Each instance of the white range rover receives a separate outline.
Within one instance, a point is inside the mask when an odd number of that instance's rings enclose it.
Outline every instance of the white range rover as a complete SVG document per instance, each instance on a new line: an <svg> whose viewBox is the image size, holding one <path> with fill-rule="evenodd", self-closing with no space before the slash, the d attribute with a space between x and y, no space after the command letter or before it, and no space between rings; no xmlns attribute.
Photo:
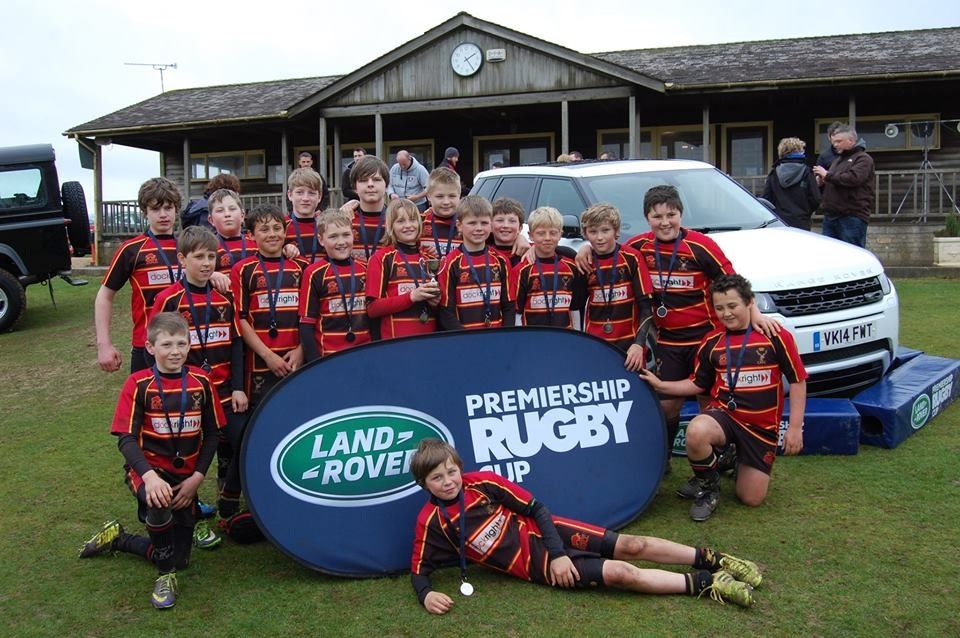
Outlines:
<svg viewBox="0 0 960 638"><path fill-rule="evenodd" d="M760 310L782 322L793 333L809 375L808 390L809 395L848 395L879 380L891 364L898 346L899 316L898 297L880 262L869 251L813 233L787 227L768 207L732 179L709 164L685 160L626 160L517 167L490 170L477 174L471 193L493 200L504 195L518 199L528 212L539 206L553 206L565 214L564 243L576 249L582 241L578 220L580 213L593 203L608 202L618 207L622 216L621 241L649 230L642 208L644 194L652 185L669 184L678 188L684 205L683 226L709 234L731 260L736 270L751 281Z"/></svg>

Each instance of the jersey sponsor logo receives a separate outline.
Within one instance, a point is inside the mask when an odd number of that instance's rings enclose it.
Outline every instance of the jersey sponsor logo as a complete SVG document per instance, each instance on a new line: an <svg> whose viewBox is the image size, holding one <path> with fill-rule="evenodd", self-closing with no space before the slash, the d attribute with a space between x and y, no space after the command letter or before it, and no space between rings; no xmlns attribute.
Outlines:
<svg viewBox="0 0 960 638"><path fill-rule="evenodd" d="M227 343L231 340L229 328L225 327L211 326L206 333L206 345L209 346L214 344ZM200 336L196 329L190 329L190 341L191 347L200 345Z"/></svg>
<svg viewBox="0 0 960 638"><path fill-rule="evenodd" d="M495 547L504 529L507 519L505 514L502 512L491 520L470 540L469 545L472 549L482 555L486 555L491 549Z"/></svg>
<svg viewBox="0 0 960 638"><path fill-rule="evenodd" d="M478 288L463 288L459 290L460 304L483 303L483 292ZM492 286L490 292L490 302L498 302L501 297L501 288L498 286ZM484 293L485 291L485 284L484 286Z"/></svg>
<svg viewBox="0 0 960 638"><path fill-rule="evenodd" d="M147 281L148 285L161 285L166 284L168 285L172 283L168 269L163 269L152 270L147 272Z"/></svg>
<svg viewBox="0 0 960 638"><path fill-rule="evenodd" d="M757 387L762 387L770 385L772 376L770 370L755 370L751 371L741 371L737 378L736 388Z"/></svg>
<svg viewBox="0 0 960 638"><path fill-rule="evenodd" d="M930 396L924 393L918 396L914 401L911 410L911 425L914 430L922 428L927 422L931 415L931 401Z"/></svg>
<svg viewBox="0 0 960 638"><path fill-rule="evenodd" d="M276 297L276 308L297 308L299 304L299 292L294 291L282 292ZM269 308L269 293L257 294L259 308Z"/></svg>
<svg viewBox="0 0 960 638"><path fill-rule="evenodd" d="M172 424L175 432L182 434L193 432L197 432L201 430L201 415L185 415L182 428L179 427L180 420L178 416L171 416L168 424L167 417L151 417L151 426L154 432L161 434L171 434L170 424Z"/></svg>
<svg viewBox="0 0 960 638"><path fill-rule="evenodd" d="M409 473L410 461L420 441L425 438L439 438L453 444L452 435L444 425L425 413L396 406L364 406L324 414L297 427L280 442L273 451L270 463L272 478L279 488L298 500L337 507L357 507L383 503L404 498L420 489Z"/></svg>
<svg viewBox="0 0 960 638"><path fill-rule="evenodd" d="M550 306L556 309L568 309L572 302L572 295L568 293L559 293L555 295L548 293L547 296L550 302ZM537 294L529 298L528 303L530 308L544 310L548 308L547 301L542 294Z"/></svg>
<svg viewBox="0 0 960 638"><path fill-rule="evenodd" d="M672 275L669 279L665 279L665 284L668 289L694 289L696 288L694 275L688 276ZM654 289L658 290L662 289L660 278L655 274L651 272L651 282Z"/></svg>
<svg viewBox="0 0 960 638"><path fill-rule="evenodd" d="M345 305L342 299L337 298L329 299L329 312L334 313L343 313L345 310ZM351 311L362 311L366 309L366 301L365 297L355 297L351 303L348 301Z"/></svg>
<svg viewBox="0 0 960 638"><path fill-rule="evenodd" d="M416 289L416 285L412 283L406 282L408 283L398 283L397 288L398 294L401 295L409 293Z"/></svg>
<svg viewBox="0 0 960 638"><path fill-rule="evenodd" d="M611 302L619 302L627 299L629 295L629 284L618 284L613 288ZM608 287L594 289L592 297L592 303L597 304L602 304L607 303L607 295L609 291Z"/></svg>

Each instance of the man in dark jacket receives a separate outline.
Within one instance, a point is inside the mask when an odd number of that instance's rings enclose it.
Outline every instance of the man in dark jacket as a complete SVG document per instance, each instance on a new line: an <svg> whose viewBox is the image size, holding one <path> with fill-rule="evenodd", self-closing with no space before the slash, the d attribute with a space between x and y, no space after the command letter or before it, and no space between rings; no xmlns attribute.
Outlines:
<svg viewBox="0 0 960 638"><path fill-rule="evenodd" d="M358 199L358 196L354 188L354 184L350 183L350 174L352 169L358 160L366 155L365 148L358 147L353 149L353 160L346 167L342 175L341 182L341 189L343 196L343 201L346 202L353 199Z"/></svg>
<svg viewBox="0 0 960 638"><path fill-rule="evenodd" d="M875 195L875 171L873 159L865 151L863 146L859 145L856 131L850 125L842 125L836 129L830 140L838 155L828 169L816 165L813 170L822 189L821 208L824 215L823 234L865 248L867 226Z"/></svg>
<svg viewBox="0 0 960 638"><path fill-rule="evenodd" d="M815 178L805 162L805 142L795 137L783 138L778 145L779 160L767 178L763 198L769 201L775 206L777 213L789 226L806 230L811 229L811 216L820 204L820 193Z"/></svg>

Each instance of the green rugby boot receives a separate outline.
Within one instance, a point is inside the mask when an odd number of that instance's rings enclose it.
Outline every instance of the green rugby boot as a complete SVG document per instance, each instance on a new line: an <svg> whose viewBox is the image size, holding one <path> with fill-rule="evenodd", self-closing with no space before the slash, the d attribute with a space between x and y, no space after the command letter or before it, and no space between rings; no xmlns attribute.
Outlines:
<svg viewBox="0 0 960 638"><path fill-rule="evenodd" d="M117 520L112 520L104 524L101 529L82 545L78 554L79 558L87 558L97 556L105 553L115 551L118 539L123 532L123 528Z"/></svg>
<svg viewBox="0 0 960 638"><path fill-rule="evenodd" d="M177 585L176 572L159 575L155 582L154 590L152 594L151 601L155 608L160 609L167 609L173 607L176 601Z"/></svg>
<svg viewBox="0 0 960 638"><path fill-rule="evenodd" d="M220 545L222 541L222 537L216 534L210 527L206 520L201 520L196 523L193 535L193 542L196 547L200 549L213 549Z"/></svg>
<svg viewBox="0 0 960 638"><path fill-rule="evenodd" d="M700 594L709 590L711 598L722 603L727 602L731 602L745 608L751 607L754 602L753 593L753 588L748 584L737 580L728 572L721 570L713 574L713 583Z"/></svg>
<svg viewBox="0 0 960 638"><path fill-rule="evenodd" d="M719 562L720 568L730 574L737 580L748 584L757 589L761 584L763 579L759 569L755 563L726 554L722 553Z"/></svg>

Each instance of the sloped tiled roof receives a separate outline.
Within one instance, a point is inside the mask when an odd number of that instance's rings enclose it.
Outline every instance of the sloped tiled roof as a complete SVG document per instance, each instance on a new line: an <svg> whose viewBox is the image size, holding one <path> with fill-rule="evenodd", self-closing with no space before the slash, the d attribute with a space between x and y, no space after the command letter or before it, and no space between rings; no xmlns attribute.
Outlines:
<svg viewBox="0 0 960 638"><path fill-rule="evenodd" d="M336 81L342 76L327 76L194 88L169 91L72 128L67 133L122 129L150 126L174 125L183 123L228 121L279 116L290 107Z"/></svg>
<svg viewBox="0 0 960 638"><path fill-rule="evenodd" d="M749 83L832 78L855 79L859 76L906 75L960 69L960 27L833 36L618 51L597 53L593 56L631 69L673 84L675 88Z"/></svg>

